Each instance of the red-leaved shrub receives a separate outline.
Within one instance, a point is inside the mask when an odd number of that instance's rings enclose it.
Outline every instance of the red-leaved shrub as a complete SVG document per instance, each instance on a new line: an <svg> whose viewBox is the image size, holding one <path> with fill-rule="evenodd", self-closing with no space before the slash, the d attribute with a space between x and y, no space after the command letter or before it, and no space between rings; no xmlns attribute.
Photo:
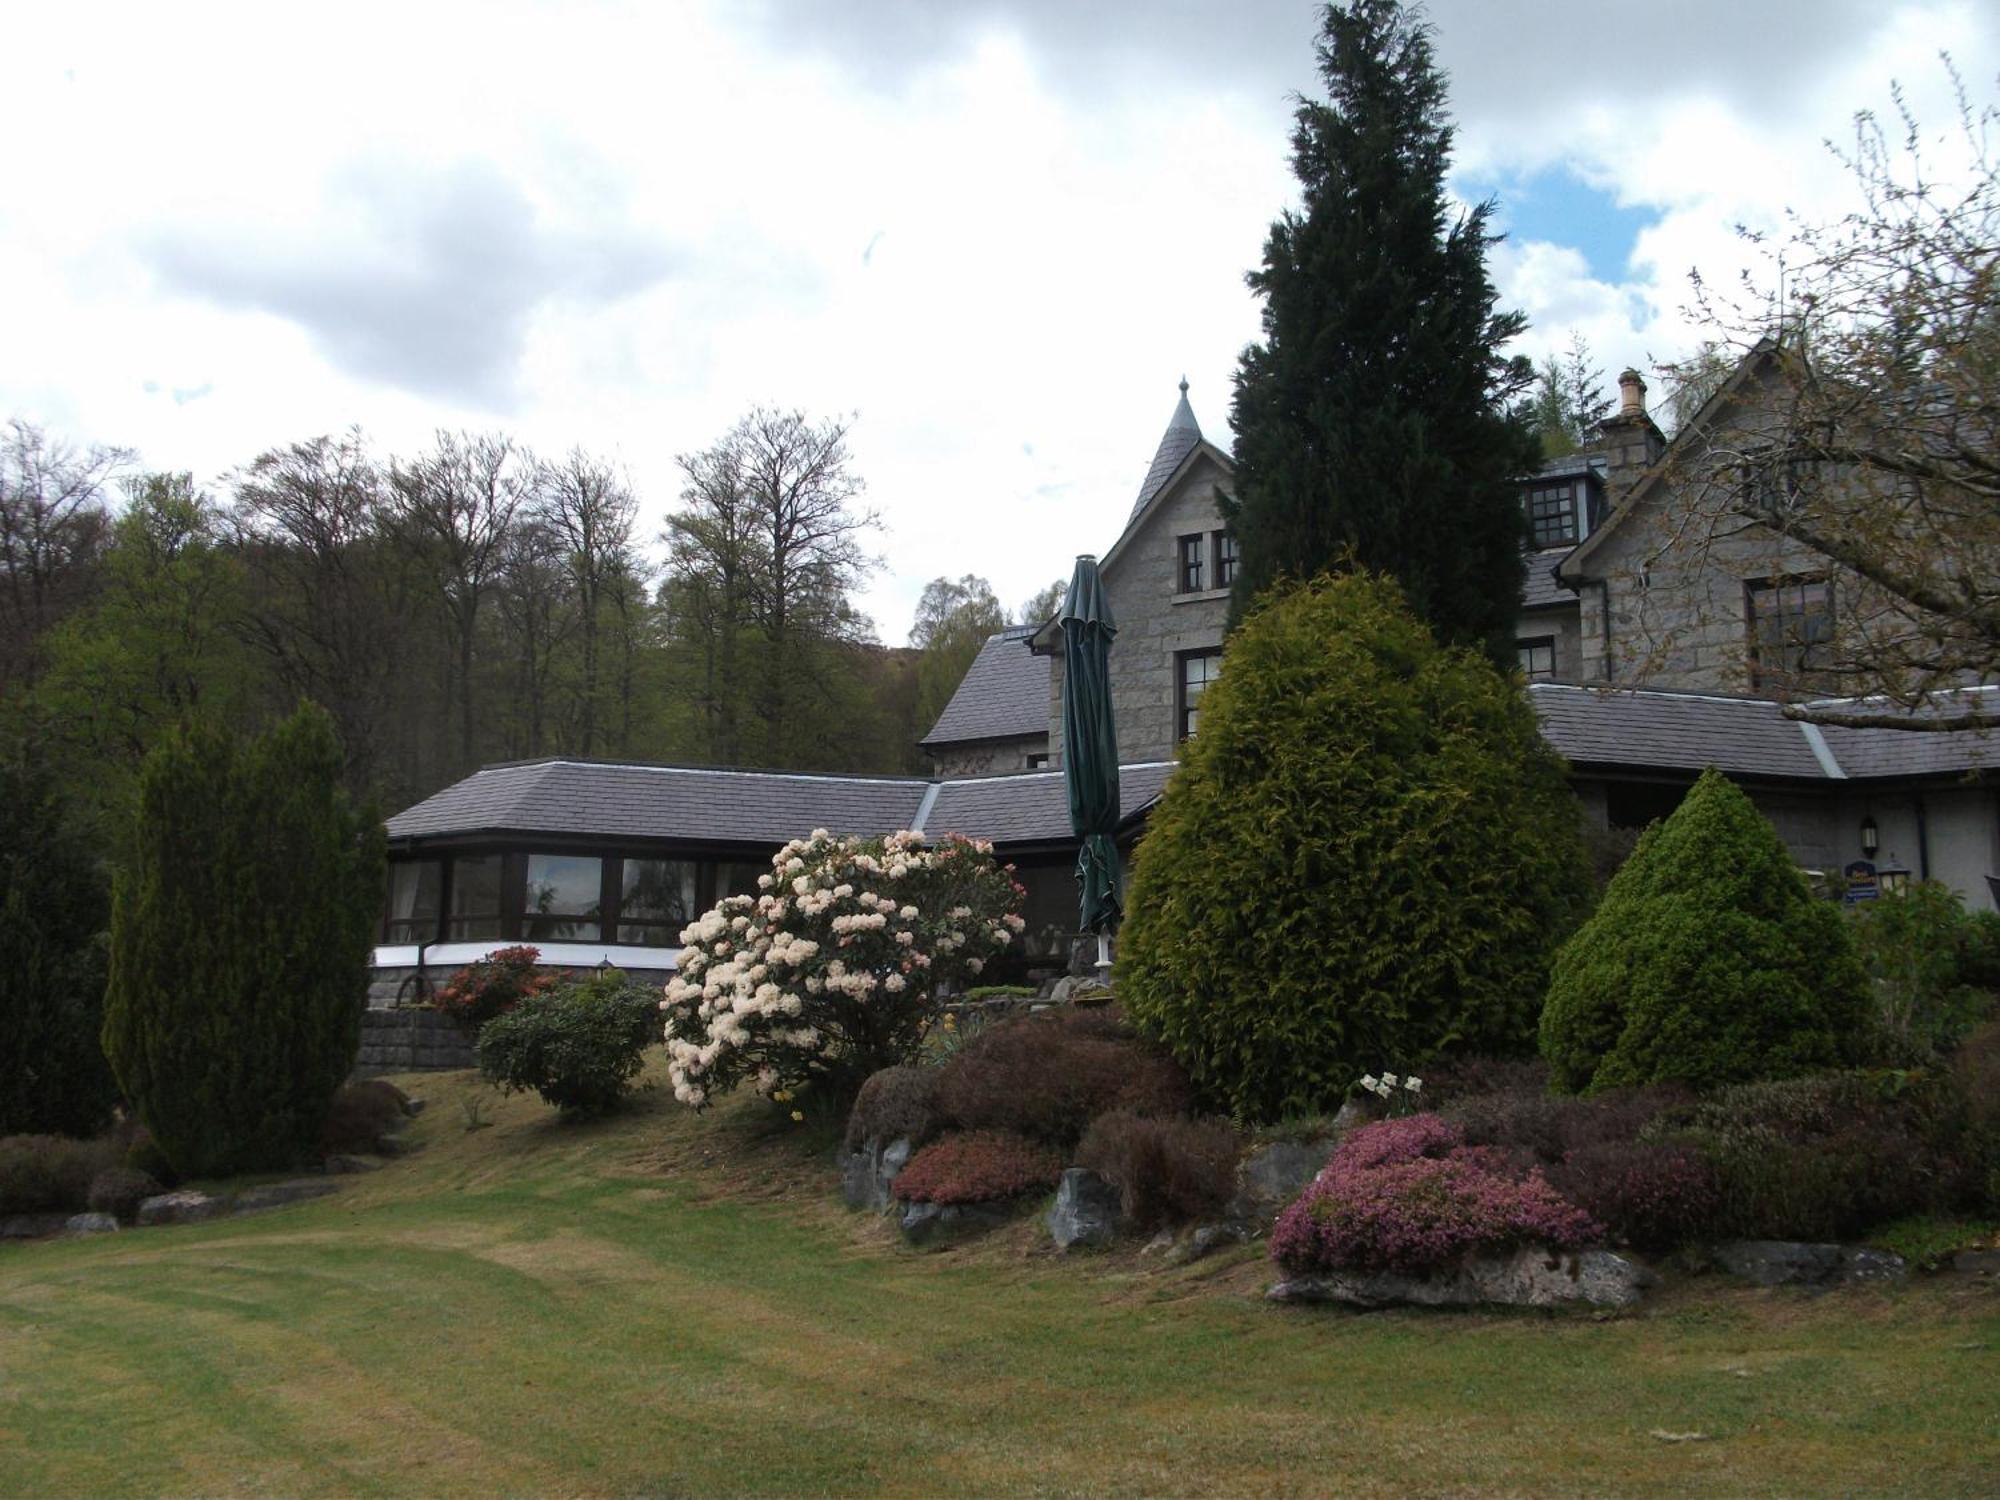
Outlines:
<svg viewBox="0 0 2000 1500"><path fill-rule="evenodd" d="M523 999L551 989L558 981L558 975L538 968L539 949L528 944L496 949L484 959L460 968L434 996L434 1007L464 1027L475 1031L489 1020L512 1009Z"/></svg>
<svg viewBox="0 0 2000 1500"><path fill-rule="evenodd" d="M1075 1145L1094 1118L1113 1111L1163 1117L1187 1114L1193 1099L1186 1073L1167 1055L1131 1032L1115 1009L1041 1012L996 1023L966 1044L941 1067L935 1103L937 1125L965 1130L1007 1130L1068 1150Z"/></svg>
<svg viewBox="0 0 2000 1500"><path fill-rule="evenodd" d="M1060 1156L1054 1151L1014 1133L992 1129L945 1136L917 1152L892 1182L893 1195L907 1201L959 1204L994 1201L1048 1189L1058 1180L1064 1167Z"/></svg>
<svg viewBox="0 0 2000 1500"><path fill-rule="evenodd" d="M1570 1150L1564 1161L1547 1172L1552 1185L1604 1226L1612 1239L1641 1249L1666 1250L1705 1236L1712 1229L1719 1201L1715 1171L1700 1153L1687 1144L1608 1140Z"/></svg>
<svg viewBox="0 0 2000 1500"><path fill-rule="evenodd" d="M1095 1170L1120 1189L1122 1212L1134 1229L1151 1229L1163 1224L1181 1224L1217 1215L1227 1204L1235 1189L1235 1167L1241 1151L1241 1138L1229 1121L1218 1119L1151 1118L1117 1110L1093 1121L1076 1151L1077 1164Z"/></svg>
<svg viewBox="0 0 2000 1500"><path fill-rule="evenodd" d="M1604 1232L1589 1214L1554 1191L1537 1167L1516 1173L1501 1150L1465 1146L1458 1128L1432 1114L1368 1125L1351 1133L1306 1192L1279 1217L1271 1239L1272 1257L1294 1274L1334 1270L1387 1271L1418 1275L1440 1270L1468 1256L1500 1252L1530 1243L1570 1249L1601 1239Z"/></svg>

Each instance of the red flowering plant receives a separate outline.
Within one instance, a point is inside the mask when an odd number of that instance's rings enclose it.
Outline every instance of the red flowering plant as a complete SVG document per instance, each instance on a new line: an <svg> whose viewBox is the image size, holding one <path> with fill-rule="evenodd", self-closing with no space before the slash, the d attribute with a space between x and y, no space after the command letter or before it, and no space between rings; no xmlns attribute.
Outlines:
<svg viewBox="0 0 2000 1500"><path fill-rule="evenodd" d="M1431 1113L1367 1125L1350 1133L1306 1192L1279 1217L1271 1238L1272 1258L1294 1273L1345 1270L1427 1275L1471 1256L1501 1252L1531 1243L1566 1250L1599 1241L1605 1233L1595 1220L1552 1188L1537 1167L1519 1167L1506 1152L1465 1145L1461 1128Z"/></svg>
<svg viewBox="0 0 2000 1500"><path fill-rule="evenodd" d="M538 967L539 949L528 944L493 950L487 957L459 969L434 996L433 1005L462 1027L475 1031L489 1020L512 1009L524 999L545 992L557 984L557 975Z"/></svg>
<svg viewBox="0 0 2000 1500"><path fill-rule="evenodd" d="M1050 1148L1009 1131L979 1130L947 1135L917 1152L894 1180L891 1188L896 1197L910 1201L955 1204L997 1201L1046 1190L1056 1183L1064 1170L1062 1157Z"/></svg>

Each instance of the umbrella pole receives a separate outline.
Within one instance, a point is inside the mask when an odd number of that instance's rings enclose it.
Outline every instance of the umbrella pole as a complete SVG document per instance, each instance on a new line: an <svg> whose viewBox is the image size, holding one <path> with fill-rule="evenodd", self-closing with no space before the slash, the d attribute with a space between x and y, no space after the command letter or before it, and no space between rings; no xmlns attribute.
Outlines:
<svg viewBox="0 0 2000 1500"><path fill-rule="evenodd" d="M1098 955L1095 965L1099 982L1108 986L1112 964L1109 936L1101 931L1097 935Z"/></svg>

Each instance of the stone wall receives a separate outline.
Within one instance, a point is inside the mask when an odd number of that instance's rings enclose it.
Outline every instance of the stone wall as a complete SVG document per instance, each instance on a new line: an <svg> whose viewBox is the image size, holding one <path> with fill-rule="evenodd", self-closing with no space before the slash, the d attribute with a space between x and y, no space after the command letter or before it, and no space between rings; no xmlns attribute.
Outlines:
<svg viewBox="0 0 2000 1500"><path fill-rule="evenodd" d="M953 745L930 752L933 775L945 779L1024 771L1028 769L1028 756L1048 753L1050 741L1045 734L966 745Z"/></svg>
<svg viewBox="0 0 2000 1500"><path fill-rule="evenodd" d="M354 1074L358 1077L413 1071L467 1069L478 1065L472 1036L438 1011L420 1008L393 1010L371 1008L363 1013L361 1045Z"/></svg>

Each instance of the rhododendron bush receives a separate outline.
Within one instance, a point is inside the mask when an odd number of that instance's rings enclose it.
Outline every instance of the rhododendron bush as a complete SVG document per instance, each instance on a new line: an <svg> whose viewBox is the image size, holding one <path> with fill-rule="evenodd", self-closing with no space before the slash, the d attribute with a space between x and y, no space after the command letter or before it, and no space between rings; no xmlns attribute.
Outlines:
<svg viewBox="0 0 2000 1500"><path fill-rule="evenodd" d="M1023 891L992 859L990 844L955 838L934 845L907 831L877 840L839 838L819 830L778 850L757 895L729 897L683 931L676 976L666 987L663 1009L671 1080L677 1099L698 1108L748 1078L770 1095L812 1086L846 1098L873 1072L913 1057L943 992L977 974L1012 943L1025 924L1015 910Z"/></svg>
<svg viewBox="0 0 2000 1500"><path fill-rule="evenodd" d="M1585 1212L1553 1190L1537 1167L1519 1168L1504 1150L1466 1145L1460 1127L1431 1113L1356 1128L1303 1195L1281 1215L1271 1235L1271 1256L1293 1272L1344 1270L1424 1274L1447 1267L1465 1256L1501 1252L1529 1243L1569 1249L1603 1239L1604 1230Z"/></svg>

